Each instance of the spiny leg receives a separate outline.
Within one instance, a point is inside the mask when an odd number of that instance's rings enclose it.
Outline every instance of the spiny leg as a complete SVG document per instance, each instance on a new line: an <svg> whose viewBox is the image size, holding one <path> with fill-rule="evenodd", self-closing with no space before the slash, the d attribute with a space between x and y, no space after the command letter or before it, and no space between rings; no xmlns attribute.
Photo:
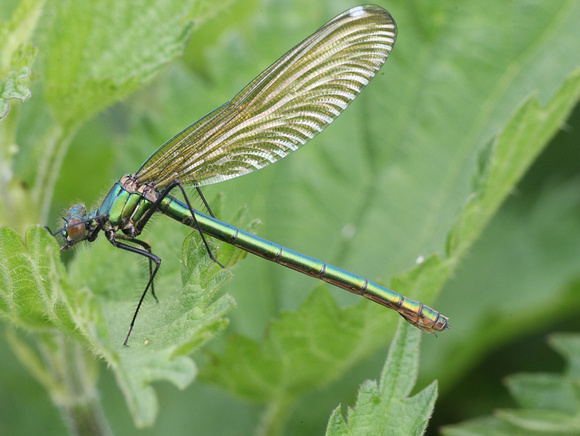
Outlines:
<svg viewBox="0 0 580 436"><path fill-rule="evenodd" d="M179 180L174 180L165 188L160 192L158 197L151 207L140 221L138 230L141 230L150 218L154 212L160 210L160 205L164 198L177 186L181 191L183 195L194 222L195 228L199 233L208 253L210 259L225 269L225 266L215 258L200 227L195 215L195 211L192 207L183 186ZM201 192L198 187L198 192L200 193L201 197L209 212L213 218L213 214Z"/></svg>
<svg viewBox="0 0 580 436"><path fill-rule="evenodd" d="M211 217L214 218L215 218L215 216L212 211L209 205L199 187L196 187L196 189L207 210ZM191 208L190 206L190 210L191 212Z"/></svg>
<svg viewBox="0 0 580 436"><path fill-rule="evenodd" d="M178 186L182 193L193 219L196 229L197 229L209 255L210 259L225 269L225 266L215 258L208 244L195 216L195 211L192 207L183 186L179 180L174 180L170 186L173 185ZM197 188L200 195L203 201L212 217L214 216L199 188Z"/></svg>
<svg viewBox="0 0 580 436"><path fill-rule="evenodd" d="M115 239L125 239L134 243L137 240L130 238L125 238L120 235L115 234L107 239L116 247L148 258L151 262L155 262L156 265L150 276L149 280L143 292L139 301L131 322L130 327L124 342L123 345L127 346L129 338L133 329L139 310L150 287L152 288L153 281L160 267L161 259L155 255L148 251L119 242ZM149 245L141 241L140 241L142 246Z"/></svg>
<svg viewBox="0 0 580 436"><path fill-rule="evenodd" d="M151 247L149 244L141 240L134 238L121 234L115 234L115 240L121 239L125 241L139 245L145 249L148 253L154 256L152 252ZM153 261L151 257L147 256L149 261L150 278L153 274ZM151 282L151 292L157 303L159 302L154 291L154 284L155 283Z"/></svg>

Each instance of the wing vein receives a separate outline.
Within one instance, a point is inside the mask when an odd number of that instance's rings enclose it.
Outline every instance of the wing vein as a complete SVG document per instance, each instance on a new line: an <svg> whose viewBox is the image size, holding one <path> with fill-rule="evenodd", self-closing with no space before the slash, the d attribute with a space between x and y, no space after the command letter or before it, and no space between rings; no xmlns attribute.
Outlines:
<svg viewBox="0 0 580 436"><path fill-rule="evenodd" d="M178 178L185 185L201 186L240 176L264 167L281 159L298 149L336 119L369 82L389 56L396 38L396 25L390 14L379 6L368 5L353 8L336 17L289 51L253 80L230 101L186 128L157 149L135 174L139 182L152 184L160 189Z"/></svg>

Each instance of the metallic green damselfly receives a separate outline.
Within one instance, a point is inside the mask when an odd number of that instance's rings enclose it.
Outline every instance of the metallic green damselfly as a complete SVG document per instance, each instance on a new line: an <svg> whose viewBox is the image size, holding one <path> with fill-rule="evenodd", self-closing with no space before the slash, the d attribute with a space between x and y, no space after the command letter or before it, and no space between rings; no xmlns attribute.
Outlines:
<svg viewBox="0 0 580 436"><path fill-rule="evenodd" d="M63 251L82 241L94 241L102 230L115 247L141 255L148 259L150 268L149 279L135 311L124 344L127 343L142 303L149 289L155 297L153 282L162 260L152 253L148 244L136 238L155 212L160 212L199 231L211 258L216 261L204 238L205 234L267 259L337 286L397 311L409 322L424 331L432 333L449 327L447 318L430 308L364 278L243 231L216 219L201 194L200 187L240 176L262 168L288 155L302 146L338 117L377 72L387 59L396 39L396 25L390 14L379 6L365 5L352 8L334 18L279 59L258 76L230 101L186 128L157 149L135 173L123 176L111 189L98 209L89 214L83 205L73 205L64 219L64 227L53 234L62 234L65 240ZM206 205L209 215L193 210L183 186L194 186ZM185 203L169 194L176 188L182 192Z"/></svg>

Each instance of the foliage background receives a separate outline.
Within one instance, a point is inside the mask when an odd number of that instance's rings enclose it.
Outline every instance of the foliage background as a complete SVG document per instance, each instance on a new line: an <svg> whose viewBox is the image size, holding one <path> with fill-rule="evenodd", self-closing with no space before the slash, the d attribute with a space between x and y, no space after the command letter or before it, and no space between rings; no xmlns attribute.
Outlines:
<svg viewBox="0 0 580 436"><path fill-rule="evenodd" d="M263 221L256 231L262 236L347 269L380 280L405 293L403 278L392 278L414 268L416 259L436 254L443 260L449 255L450 233L474 190L490 144L522 102L534 92L542 106L547 104L580 61L579 8L576 2L510 1L392 1L379 3L393 14L400 31L391 59L342 118L299 153L257 173L205 190L208 199L226 191L222 217L229 217L247 203L250 217ZM472 247L453 260L444 277L451 276L435 301L433 294L424 295L426 302L451 318L452 330L423 340L419 389L438 378L440 394L430 429L488 413L499 407L514 407L500 380L515 371L559 370L563 364L544 343L548 332L578 330L577 312L580 307L580 186L578 153L580 112L577 108L519 183ZM224 3L214 8L211 2L182 3L182 25L193 17L193 30L186 52L166 66L161 62L135 79L128 70L119 94L89 95L82 102L108 102L101 107L72 103L61 96L55 83L67 84L70 54L57 43L84 30L57 26L62 13L50 0L44 5L32 40L39 51L31 75L33 97L23 104L12 103L11 111L18 111L17 144L13 173L28 186L35 186L42 152L35 145L50 134L54 119L70 127L71 142L53 190L49 224L57 222L57 206L81 200L94 206L118 176L135 170L155 148L174 133L227 100L282 53L352 3L323 1L260 2L253 0ZM264 408L211 384L209 350L221 354L233 333L261 341L271 319L279 319L281 311L298 309L314 287L312 280L248 255L223 289L237 300L227 331L209 344L205 352L195 356L206 378L182 391L167 383L155 382L160 408L154 427L136 430L111 372L102 364L99 386L106 415L116 433L133 434L185 433L194 428L199 434L247 434L259 425ZM0 429L5 434L62 433L64 427L49 397L26 372L3 341L0 380ZM380 337L384 344L338 375L336 381L302 395L287 426L287 434L321 434L332 410L337 404L353 405L358 385L366 378L377 379L397 317L387 312L394 320L382 331L371 331L374 322L368 320L369 336ZM170 276L180 269L179 246L189 231L161 217L146 234L164 258L161 283L170 283ZM113 17L98 24L97 32L108 33L110 50L138 51L124 37L122 24ZM23 233L28 225L42 220L39 213L18 210L11 216L3 214L3 221ZM107 57L82 59L79 68L107 77ZM331 294L341 306L358 303L357 298L335 289ZM0 12L0 18L7 21L19 1L8 1ZM102 286L102 278L85 271L91 290ZM130 271L121 287L134 294L135 277ZM78 256L88 256L92 248L76 250ZM177 245L167 248L168 235ZM466 239L477 236L477 228Z"/></svg>

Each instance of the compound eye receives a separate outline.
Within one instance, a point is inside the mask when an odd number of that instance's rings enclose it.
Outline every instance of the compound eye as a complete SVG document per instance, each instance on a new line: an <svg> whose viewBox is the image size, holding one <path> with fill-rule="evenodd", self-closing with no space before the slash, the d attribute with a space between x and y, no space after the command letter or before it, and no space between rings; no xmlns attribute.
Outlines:
<svg viewBox="0 0 580 436"><path fill-rule="evenodd" d="M76 242L80 241L84 239L86 235L86 227L84 221L79 218L74 217L70 219L67 224L66 231L68 238Z"/></svg>

